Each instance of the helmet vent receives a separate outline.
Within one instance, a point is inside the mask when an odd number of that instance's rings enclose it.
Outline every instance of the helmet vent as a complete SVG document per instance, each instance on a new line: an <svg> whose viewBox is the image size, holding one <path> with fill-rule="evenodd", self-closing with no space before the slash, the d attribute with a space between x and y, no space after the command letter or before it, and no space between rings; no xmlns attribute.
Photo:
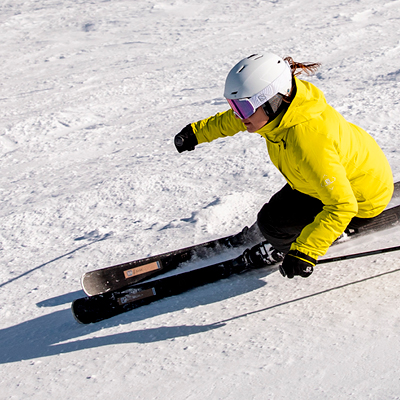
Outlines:
<svg viewBox="0 0 400 400"><path fill-rule="evenodd" d="M263 57L262 53L261 55L259 54L253 54L249 56L248 59L252 59L256 60Z"/></svg>
<svg viewBox="0 0 400 400"><path fill-rule="evenodd" d="M240 69L239 67L239 70L236 72L238 73L242 72L246 66L247 65L243 65L243 67L242 65Z"/></svg>

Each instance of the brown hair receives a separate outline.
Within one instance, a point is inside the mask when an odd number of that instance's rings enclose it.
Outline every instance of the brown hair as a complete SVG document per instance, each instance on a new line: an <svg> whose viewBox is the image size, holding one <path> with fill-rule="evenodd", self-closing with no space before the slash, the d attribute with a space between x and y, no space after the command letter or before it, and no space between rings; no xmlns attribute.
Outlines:
<svg viewBox="0 0 400 400"><path fill-rule="evenodd" d="M284 60L288 62L292 72L292 76L297 76L303 73L310 75L316 72L316 71L321 65L321 63L303 63L295 62L292 57L285 57ZM282 100L286 103L290 104L296 94L296 87L293 83L291 92L287 96L283 96Z"/></svg>
<svg viewBox="0 0 400 400"><path fill-rule="evenodd" d="M285 57L284 60L288 62L290 66L291 70L293 76L297 76L303 73L303 72L309 75L310 75L316 72L317 70L321 65L321 63L303 63L295 62L292 57Z"/></svg>

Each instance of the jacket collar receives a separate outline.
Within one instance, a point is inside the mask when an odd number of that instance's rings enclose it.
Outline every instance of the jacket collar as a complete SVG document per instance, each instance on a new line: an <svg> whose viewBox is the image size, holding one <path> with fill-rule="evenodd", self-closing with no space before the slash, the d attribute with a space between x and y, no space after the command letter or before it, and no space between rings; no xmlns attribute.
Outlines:
<svg viewBox="0 0 400 400"><path fill-rule="evenodd" d="M274 142L280 142L287 133L287 130L295 126L317 117L324 111L327 106L325 97L322 91L309 82L300 80L294 76L294 80L296 87L296 94L289 107L276 117L272 122L267 124L256 132L258 133L269 141Z"/></svg>

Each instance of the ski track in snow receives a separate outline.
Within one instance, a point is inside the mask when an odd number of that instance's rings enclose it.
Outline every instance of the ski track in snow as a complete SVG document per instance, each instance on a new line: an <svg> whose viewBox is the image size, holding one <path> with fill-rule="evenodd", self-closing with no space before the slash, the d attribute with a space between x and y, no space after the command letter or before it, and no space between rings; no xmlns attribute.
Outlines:
<svg viewBox="0 0 400 400"><path fill-rule="evenodd" d="M63 399L175 399L400 399L400 380L398 374L400 320L399 316L400 262L396 253L319 266L309 279L284 280L276 270L260 270L202 287L96 324L84 326L75 322L69 308L70 302L81 295L79 279L83 272L186 246L234 233L253 223L260 208L285 182L268 159L265 143L255 134L244 133L197 147L194 152L177 154L172 139L186 124L228 109L222 95L225 76L235 62L252 53L270 51L302 61L321 61L323 66L315 76L308 78L324 91L329 102L351 121L371 132L389 159L395 179L400 180L399 34L400 0L324 1L286 0L208 1L191 0L39 1L4 0L0 5L1 44L0 139L0 391L2 399L51 399L61 395ZM398 226L384 232L331 247L328 256L399 245L400 237Z"/></svg>

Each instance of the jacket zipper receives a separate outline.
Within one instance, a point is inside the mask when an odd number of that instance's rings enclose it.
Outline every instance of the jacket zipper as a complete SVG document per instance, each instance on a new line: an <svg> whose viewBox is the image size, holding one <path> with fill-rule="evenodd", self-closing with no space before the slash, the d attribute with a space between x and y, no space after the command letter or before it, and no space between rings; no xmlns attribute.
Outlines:
<svg viewBox="0 0 400 400"><path fill-rule="evenodd" d="M282 143L280 143L278 144L279 148L278 167L278 168L281 173L292 188L294 188L293 184L291 182L283 172L282 167L282 161L281 163L282 157L282 149L281 147L283 142L283 149L286 150L286 143L282 138Z"/></svg>

